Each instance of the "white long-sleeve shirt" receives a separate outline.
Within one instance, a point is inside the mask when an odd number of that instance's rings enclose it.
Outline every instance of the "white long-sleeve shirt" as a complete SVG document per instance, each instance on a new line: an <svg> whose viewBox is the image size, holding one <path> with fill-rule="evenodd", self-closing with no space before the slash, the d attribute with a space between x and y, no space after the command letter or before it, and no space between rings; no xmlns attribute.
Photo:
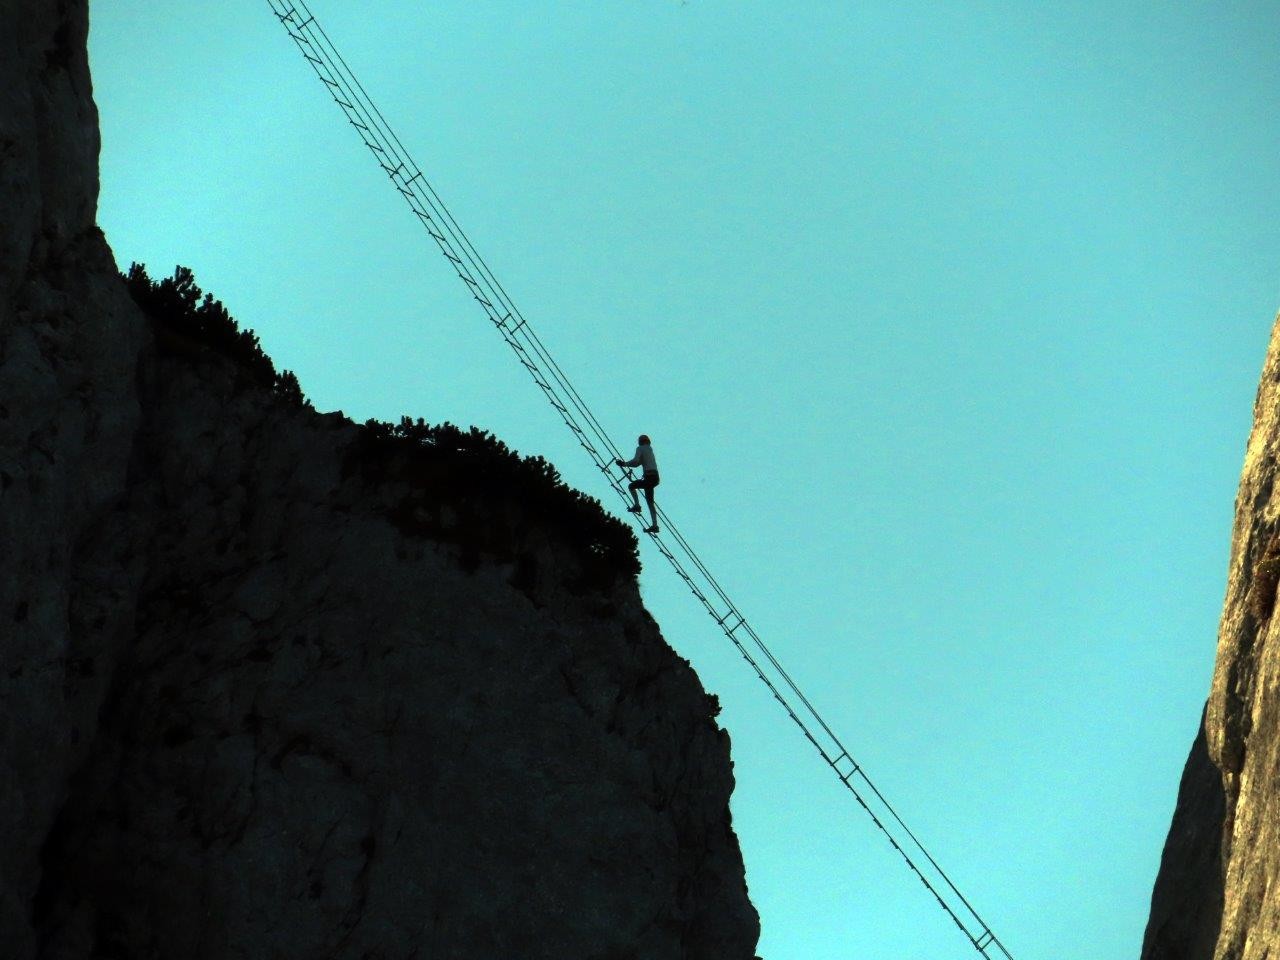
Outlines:
<svg viewBox="0 0 1280 960"><path fill-rule="evenodd" d="M632 460L626 463L626 467L632 467L643 466L643 473L657 473L658 469L656 459L651 446L647 444L643 444L636 447L636 452Z"/></svg>

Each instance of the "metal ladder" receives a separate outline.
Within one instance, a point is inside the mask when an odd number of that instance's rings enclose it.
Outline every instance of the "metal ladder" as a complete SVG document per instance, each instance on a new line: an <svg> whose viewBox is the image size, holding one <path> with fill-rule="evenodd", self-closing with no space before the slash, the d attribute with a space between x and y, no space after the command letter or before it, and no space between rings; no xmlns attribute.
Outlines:
<svg viewBox="0 0 1280 960"><path fill-rule="evenodd" d="M633 502L624 484L628 474L614 471L620 452L518 308L489 269L303 0L267 0L270 8L388 178L523 367L627 508ZM659 507L660 528L670 533L670 545L661 533L648 533L655 546L871 820L980 955L991 960L1014 960L1011 954L901 818L779 662L664 511Z"/></svg>

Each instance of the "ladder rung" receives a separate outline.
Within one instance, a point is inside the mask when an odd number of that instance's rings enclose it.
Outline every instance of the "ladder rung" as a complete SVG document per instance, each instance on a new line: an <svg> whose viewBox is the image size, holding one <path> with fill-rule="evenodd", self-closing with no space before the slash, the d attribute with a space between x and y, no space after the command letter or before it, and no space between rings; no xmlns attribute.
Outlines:
<svg viewBox="0 0 1280 960"><path fill-rule="evenodd" d="M732 609L725 613L723 617L716 617L717 622L726 633L732 636L734 632L745 624L745 618L737 611ZM736 617L738 621L731 627L728 626L728 622Z"/></svg>
<svg viewBox="0 0 1280 960"><path fill-rule="evenodd" d="M860 771L860 766L851 758L847 752L842 752L836 759L831 762L831 765L841 780L847 784L850 779ZM850 766L847 771L841 769L840 764L847 760ZM817 746L816 739L813 743Z"/></svg>

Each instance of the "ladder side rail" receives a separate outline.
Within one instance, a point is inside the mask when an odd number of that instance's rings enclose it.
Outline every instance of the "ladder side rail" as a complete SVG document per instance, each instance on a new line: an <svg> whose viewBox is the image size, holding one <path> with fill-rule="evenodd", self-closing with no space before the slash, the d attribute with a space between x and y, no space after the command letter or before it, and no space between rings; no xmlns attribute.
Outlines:
<svg viewBox="0 0 1280 960"><path fill-rule="evenodd" d="M847 756L854 765L854 772L861 776L896 822L900 824L917 847L923 853L951 888L955 887L933 858L887 802L866 773L837 735L751 625L732 602L684 538L673 521L663 513L663 519L682 547L728 607L739 619L742 627L787 686L795 695L835 747L830 756L819 746L819 751L825 760L834 767L831 757ZM967 908L973 909L956 890Z"/></svg>
<svg viewBox="0 0 1280 960"><path fill-rule="evenodd" d="M407 151L327 34L304 0L270 0L274 7L278 2L282 7L286 4L299 12L305 26L303 30L309 35L309 40L326 53L326 58L336 79L340 80L350 95L353 102L358 101L363 105L365 114L370 126L376 126L383 134L385 149L401 163L413 169L414 178L421 177L421 171L413 162Z"/></svg>
<svg viewBox="0 0 1280 960"><path fill-rule="evenodd" d="M273 12L401 194L525 368L626 505L629 499L607 458L586 438L589 430L607 454L620 459L618 449L547 348L514 303L411 157L303 0L267 0ZM944 910L985 958L993 945L1008 960L1013 958L851 755L661 508L658 513L709 590L726 606L721 615L682 563L654 536L662 553L780 704ZM975 937L850 780L856 774L982 928ZM743 630L769 665L830 740L826 748L759 661L735 634ZM842 775L838 764L847 758L853 769ZM509 319L519 319L514 329L506 325ZM727 624L732 616L738 621L731 629ZM585 429L570 407L585 420Z"/></svg>
<svg viewBox="0 0 1280 960"><path fill-rule="evenodd" d="M578 408L583 411L584 415L601 437L606 448L617 459L623 459L622 454L614 444L608 434L587 406L542 341L531 324L522 318L521 323L521 330L528 338L538 352L563 383Z"/></svg>
<svg viewBox="0 0 1280 960"><path fill-rule="evenodd" d="M498 300L506 307L509 313L520 321L517 327L529 327L531 344L549 365L558 379L562 380L570 396L594 428L607 440L608 436L554 359L544 346L505 289L476 250L468 237L429 182L419 176L419 181L447 222L478 269L486 278ZM387 133L389 142L394 145L397 152L417 174L421 170L413 161L403 144L320 24L311 13L304 0L293 0L332 52L337 63L349 78L362 99L369 105L371 115ZM608 443L609 451L617 455L617 449Z"/></svg>
<svg viewBox="0 0 1280 960"><path fill-rule="evenodd" d="M334 87L341 85L342 92L346 99L337 101L357 129L369 133L373 138L388 146L383 147L372 144L362 136L367 146L378 153L394 155L399 162L398 166L406 166L415 171L414 181L422 180L417 175L419 169L409 156L397 138L347 65L302 0L296 0L288 9L299 13L303 19L296 24L297 32L288 28L290 36L301 46L305 44L319 55L324 61L329 74L338 79L330 80L321 69L321 64L308 55L308 60L332 92ZM415 207L414 212L422 218L439 220L441 214L450 221L453 228L449 231L470 249L472 255L467 258L478 265L483 273L492 279L492 274L472 246L447 210L427 182L426 186L431 192L431 197L421 197L424 206L430 208L430 212ZM552 403L561 413L567 424L578 434L578 426L563 409L556 392L537 375L539 371L530 369L530 373ZM532 342L541 358L545 359L561 376L556 379L564 383L576 397L576 392L539 339L533 333ZM460 269L458 258L448 243L437 236L436 238L447 258L453 263L459 274L469 287L479 284ZM689 551L700 570L712 581L718 593L739 617L745 621L721 590L697 557ZM492 302L479 301L499 329L505 329L501 319L497 314ZM306 34L315 30L324 39L325 43L315 43L313 38L308 38ZM520 355L524 352L507 336L504 330L504 338ZM598 465L607 471L605 466L589 447L587 453L592 454ZM501 299L507 304L511 304L509 298L501 290ZM590 412L578 397L577 406L581 406L589 416ZM621 484L615 481L613 485L621 494ZM789 685L798 692L798 688L787 678ZM531 326L525 322L520 326L529 328L532 335ZM608 442L608 436L600 430L603 439ZM287 20L287 16L281 16L277 13L282 22ZM271 0L274 10L277 6L276 0ZM356 112L356 116L352 117L353 108ZM342 66L342 71L337 68L338 64ZM775 666L780 666L774 659ZM284 8L283 2L279 7Z"/></svg>
<svg viewBox="0 0 1280 960"><path fill-rule="evenodd" d="M726 592L667 515L662 511L662 519L668 526L686 554L729 609L743 621L744 628L757 646L827 735L844 752L844 745L790 676L738 609Z"/></svg>
<svg viewBox="0 0 1280 960"><path fill-rule="evenodd" d="M685 539L674 522L665 513L660 511L664 523L696 567L702 573L733 615L739 618L738 627L745 631L785 684L795 695L835 747L829 754L810 733L808 726L795 716L789 704L784 704L818 750L823 759L833 768L846 787L857 794L849 780L842 776L833 758L847 757L854 766L849 776L858 775L890 819L900 827L912 845L933 869L938 880L954 894L963 908L982 929L979 935L991 932L989 927L930 852L908 826L872 780L862 765L857 762L838 736L803 692L755 630L731 600ZM966 934L970 933L967 925L961 922L955 911L939 897L933 885L925 879L921 871L897 842L893 841L892 833L877 820L877 825L885 832L908 863ZM722 629L736 645L738 640L721 624ZM870 808L858 797L870 814Z"/></svg>
<svg viewBox="0 0 1280 960"><path fill-rule="evenodd" d="M358 130L369 131L375 143L365 142L380 164L379 155L395 158L399 166L411 167L415 172L408 185L402 184L421 204L422 210L414 208L415 213L425 212L446 239L446 254L474 295L478 293L486 295L477 299L493 321L499 319L500 315L484 284L471 274L480 272L465 250L445 210L418 186L425 178L418 176L421 171L408 155L352 72L302 0L292 0L291 7L305 17L296 35L290 31L296 42L306 45L320 57L329 76L325 76L315 60L308 58L326 86L341 88L346 100L338 103ZM464 269L468 263L472 270Z"/></svg>
<svg viewBox="0 0 1280 960"><path fill-rule="evenodd" d="M767 660L794 690L794 685L777 660L731 602L728 608L739 620L731 630L728 615L717 615L716 609L696 587L678 559L670 551L662 550L664 555L691 589L758 677L864 811L946 914L985 957L984 945L998 944L987 925L955 887L930 854L891 807L860 764L855 760L808 701L799 694L809 713L813 716L839 752L823 746L818 736L756 658L736 635L737 629L744 629L764 653ZM933 869L934 876L929 876L904 842L896 836L892 827L896 821L910 839L911 845ZM851 780L856 774L863 780L880 806L892 819L877 811ZM949 902L940 887L939 880L956 893L963 909ZM837 764L847 758L853 766L848 775L843 775ZM976 934L971 928L973 920L980 929ZM676 532L677 542L683 542L683 538ZM961 914L971 914L972 921ZM674 531L674 524L665 519Z"/></svg>
<svg viewBox="0 0 1280 960"><path fill-rule="evenodd" d="M381 166L393 180L400 173L402 182L396 185L452 265L496 327L506 326L495 302L514 308L504 291L496 291L493 283L476 280L463 264L468 262L474 272L492 280L493 275L403 146L303 1L296 0L291 4L270 0L273 10L303 54ZM529 342L545 365L549 360L556 386L548 384L545 369L529 370L531 376L555 407L602 472L609 474L609 466L584 438L582 427L563 408L570 402L586 417L598 442L615 454L611 441L526 321L522 319L520 327L528 330ZM526 353L510 337L503 337L523 360ZM396 167L389 167L383 158L395 159ZM428 222L444 228L438 231L431 231ZM505 317L519 312L508 308Z"/></svg>
<svg viewBox="0 0 1280 960"><path fill-rule="evenodd" d="M344 99L334 98L358 130L368 132L370 138L363 138L379 163L393 179L400 171L413 170L412 174L402 176L397 188L410 204L416 214L427 217L440 232L433 235L445 250L445 254L491 319L497 323L502 317L484 280L484 273L470 255L454 221L436 198L419 186L425 178L365 91L303 0L291 0L287 7L296 13L297 28L288 31L295 41L313 51L320 60L306 57L331 91L341 90ZM383 157L396 161L396 167L387 168ZM289 30L290 21L287 15L281 18Z"/></svg>
<svg viewBox="0 0 1280 960"><path fill-rule="evenodd" d="M350 71L338 68L343 61L305 4L298 0L269 0L274 12L350 123L356 127L362 140L383 169L387 169L383 157L395 157L399 166L409 166L415 170L413 177L403 178L411 183L421 178L421 172L407 155L397 147L394 133L390 132L362 88L352 85ZM427 229L455 270L474 295L479 286L464 268L464 260L456 251L445 229L439 229L441 217L429 198L416 194L412 188L397 183L398 190ZM476 297L483 309L494 319L493 306Z"/></svg>
<svg viewBox="0 0 1280 960"><path fill-rule="evenodd" d="M902 826L914 844L945 880L946 876L916 837L911 833L869 777L825 719L799 687L757 632L728 596L685 539L674 522L664 512L661 517L682 549L708 581L712 588L728 609L723 619L715 617L723 631L736 646L741 644L728 627L729 614L739 619L733 630L742 629L781 679L797 698L822 731L829 738L830 748L824 748L811 733L807 724L800 719L789 703L783 704L806 733L823 758L836 772L847 788L853 789L847 778L841 775L836 765L840 758L848 758L853 765L850 775L859 775L896 822Z"/></svg>
<svg viewBox="0 0 1280 960"><path fill-rule="evenodd" d="M386 169L384 158L395 158L383 128L374 121L364 101L355 93L338 67L329 48L316 40L314 19L306 9L295 2L281 2L270 0L274 11L279 6L285 13L277 12L277 17L299 48L348 120L358 131L367 148L373 153L377 162Z"/></svg>
<svg viewBox="0 0 1280 960"><path fill-rule="evenodd" d="M512 338L509 330L498 324L501 335L527 368L534 382L544 394L576 437L580 445L597 466L608 476L609 471L598 451L586 438L568 410L561 402L552 385L542 375L534 362L525 360L526 355L522 346Z"/></svg>
<svg viewBox="0 0 1280 960"><path fill-rule="evenodd" d="M539 357L605 448L616 457L617 451L605 431L529 323L523 316L430 183L420 175L421 171L372 99L303 0L293 0L293 4L304 15L305 30L313 33L318 45L326 51L331 68L350 93L350 101L364 105L365 125L381 130L384 148L403 165L415 171L409 189L419 192L424 202L437 212L437 219L449 232L463 255L481 278L490 300L502 304L507 313L518 319L517 330L526 330L528 343Z"/></svg>
<svg viewBox="0 0 1280 960"><path fill-rule="evenodd" d="M989 929L974 907L958 888L947 873L902 819L894 808L864 771L860 769L858 774L875 797L921 853L925 856L938 875L970 914L985 930Z"/></svg>

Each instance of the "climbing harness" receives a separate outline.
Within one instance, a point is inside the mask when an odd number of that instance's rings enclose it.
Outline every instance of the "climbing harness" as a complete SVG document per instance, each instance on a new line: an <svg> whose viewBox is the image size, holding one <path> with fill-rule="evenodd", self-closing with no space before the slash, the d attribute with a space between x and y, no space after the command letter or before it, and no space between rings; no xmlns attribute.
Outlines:
<svg viewBox="0 0 1280 960"><path fill-rule="evenodd" d="M303 0L267 0L274 14L398 192L540 390L626 506L632 504L621 477L614 474L614 461L623 457L592 412L461 229ZM991 929L881 793L716 580L662 508L658 507L660 529L669 533L670 543L659 533L649 533L653 543L829 767L932 896L981 955L989 960L1014 960Z"/></svg>

